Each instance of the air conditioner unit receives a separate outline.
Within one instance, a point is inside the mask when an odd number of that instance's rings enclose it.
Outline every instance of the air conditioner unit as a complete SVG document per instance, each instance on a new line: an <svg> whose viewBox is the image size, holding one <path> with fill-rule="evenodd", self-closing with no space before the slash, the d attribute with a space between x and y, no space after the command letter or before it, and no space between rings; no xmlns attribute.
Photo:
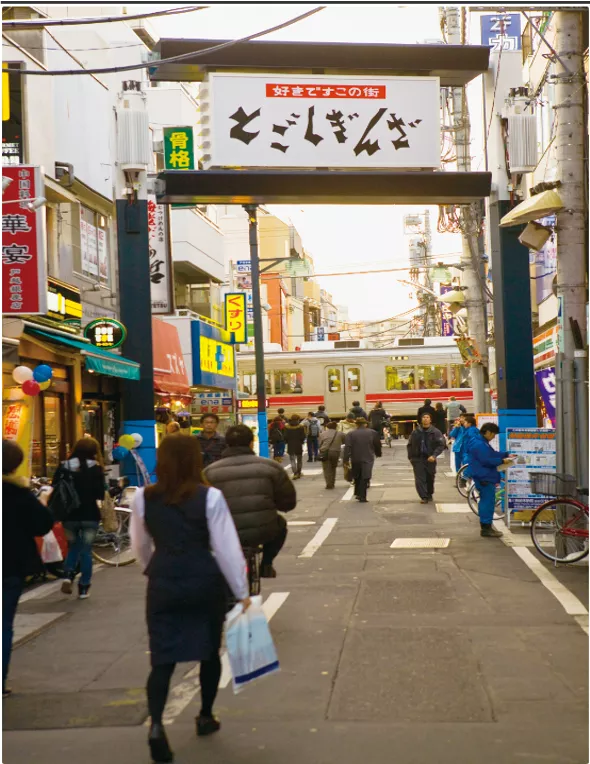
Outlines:
<svg viewBox="0 0 590 764"><path fill-rule="evenodd" d="M533 109L533 105L530 99L526 97L516 97L507 99L502 115L507 122L508 134L508 145L509 165L511 173L522 173L531 172L536 168L538 161L537 126L537 121Z"/></svg>

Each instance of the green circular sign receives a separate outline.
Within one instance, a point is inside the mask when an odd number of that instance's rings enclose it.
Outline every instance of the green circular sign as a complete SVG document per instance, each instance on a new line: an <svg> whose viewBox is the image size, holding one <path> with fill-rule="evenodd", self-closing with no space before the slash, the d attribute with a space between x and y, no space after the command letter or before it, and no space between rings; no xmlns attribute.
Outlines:
<svg viewBox="0 0 590 764"><path fill-rule="evenodd" d="M106 349L113 349L122 345L127 336L127 331L125 326L120 322L115 319L109 318L100 318L92 321L84 327L84 335L94 346Z"/></svg>

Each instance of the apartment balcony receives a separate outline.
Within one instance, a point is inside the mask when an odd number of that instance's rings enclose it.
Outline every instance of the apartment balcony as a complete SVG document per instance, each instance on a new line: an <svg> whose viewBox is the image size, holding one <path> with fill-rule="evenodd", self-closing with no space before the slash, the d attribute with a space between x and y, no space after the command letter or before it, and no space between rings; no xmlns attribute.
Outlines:
<svg viewBox="0 0 590 764"><path fill-rule="evenodd" d="M223 234L220 229L199 211L191 208L181 209L173 208L171 212L172 230L172 256L175 273L181 274L192 283L204 283L210 280L220 282L224 280L224 265Z"/></svg>

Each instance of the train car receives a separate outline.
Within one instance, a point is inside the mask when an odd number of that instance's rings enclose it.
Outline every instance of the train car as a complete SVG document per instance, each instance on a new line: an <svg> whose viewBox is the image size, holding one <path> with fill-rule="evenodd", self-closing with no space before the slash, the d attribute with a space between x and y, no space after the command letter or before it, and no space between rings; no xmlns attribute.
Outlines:
<svg viewBox="0 0 590 764"><path fill-rule="evenodd" d="M287 416L296 413L302 416L324 404L329 415L335 419L343 418L357 399L368 412L379 400L395 421L415 419L417 410L426 398L446 403L452 395L470 411L473 401L470 370L463 362L456 344L451 337L397 339L394 348L382 349L362 349L358 341L326 342L305 343L300 352L282 351L265 353L266 386L269 418L276 414L278 408L284 408ZM255 358L253 351L237 354L240 394L247 396L256 396Z"/></svg>

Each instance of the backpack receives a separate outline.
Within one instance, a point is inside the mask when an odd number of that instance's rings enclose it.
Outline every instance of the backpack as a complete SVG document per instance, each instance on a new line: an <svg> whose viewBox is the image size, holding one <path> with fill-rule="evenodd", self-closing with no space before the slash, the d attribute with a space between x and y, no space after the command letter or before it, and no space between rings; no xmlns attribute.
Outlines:
<svg viewBox="0 0 590 764"><path fill-rule="evenodd" d="M311 421L310 424L309 430L310 436L315 437L319 436L320 432L320 427L317 421Z"/></svg>
<svg viewBox="0 0 590 764"><path fill-rule="evenodd" d="M48 507L53 514L56 521L62 522L67 520L70 515L80 506L80 499L76 490L72 472L64 468L59 472L59 478L54 486L48 502Z"/></svg>

